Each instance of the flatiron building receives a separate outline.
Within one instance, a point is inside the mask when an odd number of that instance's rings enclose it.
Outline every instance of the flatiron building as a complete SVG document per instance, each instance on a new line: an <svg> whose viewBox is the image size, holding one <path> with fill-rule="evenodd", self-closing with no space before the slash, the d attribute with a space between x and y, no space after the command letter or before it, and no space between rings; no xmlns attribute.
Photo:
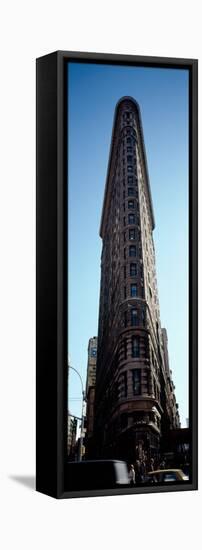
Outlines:
<svg viewBox="0 0 202 550"><path fill-rule="evenodd" d="M100 235L102 239L101 275L95 398L94 423L94 454L98 457L116 457L130 461L147 456L158 456L161 438L166 436L167 430L180 426L179 414L169 368L166 331L161 328L153 235L155 223L139 104L131 97L122 97L116 106L115 111L100 228Z"/></svg>

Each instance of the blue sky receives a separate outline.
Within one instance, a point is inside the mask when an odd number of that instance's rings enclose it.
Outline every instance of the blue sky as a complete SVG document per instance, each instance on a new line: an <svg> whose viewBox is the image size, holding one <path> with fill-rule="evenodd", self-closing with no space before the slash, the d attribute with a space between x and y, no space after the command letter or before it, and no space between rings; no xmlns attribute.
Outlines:
<svg viewBox="0 0 202 550"><path fill-rule="evenodd" d="M164 69L91 64L70 63L68 71L68 154L69 162L68 185L68 206L69 228L68 243L69 247L68 260L69 290L68 294L69 354L71 363L80 373L85 383L86 375L88 339L98 333L101 241L99 230L111 136L114 112L117 101L124 95L130 95L136 99L140 105L156 226L153 233L156 255L157 278L160 304L161 325L167 329L170 364L176 389L176 397L178 402L182 425L185 426L188 415L188 71L183 69ZM71 413L80 416L81 408L81 384L76 374L70 370L69 401L69 409Z"/></svg>

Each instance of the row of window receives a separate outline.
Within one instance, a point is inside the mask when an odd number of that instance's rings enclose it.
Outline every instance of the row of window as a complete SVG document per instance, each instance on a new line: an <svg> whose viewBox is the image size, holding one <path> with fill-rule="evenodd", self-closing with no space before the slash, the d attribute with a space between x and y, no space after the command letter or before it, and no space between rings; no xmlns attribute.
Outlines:
<svg viewBox="0 0 202 550"><path fill-rule="evenodd" d="M136 238L136 230L134 227L133 229L129 229L128 236L129 240L135 240ZM126 234L125 230L123 234L124 242L126 242ZM139 236L139 233L138 234ZM140 236L139 237L140 239Z"/></svg>
<svg viewBox="0 0 202 550"><path fill-rule="evenodd" d="M126 132L125 136L126 135L130 135L131 134L131 130L133 130L135 134L136 130L135 132L135 123L134 116L132 119L128 118L123 119L122 126L124 132L124 128Z"/></svg>
<svg viewBox="0 0 202 550"><path fill-rule="evenodd" d="M138 335L133 335L131 339L127 341L125 337L122 342L122 346L121 350L123 354L122 359L126 360L129 358L140 358L141 349L140 342L140 336ZM142 343L142 356L146 357L145 356L146 353L147 355L147 342L146 338L141 337ZM127 343L128 341L129 345Z"/></svg>
<svg viewBox="0 0 202 550"><path fill-rule="evenodd" d="M138 263L130 263L129 268L129 276L132 277L136 277L138 275L137 264ZM140 268L139 271L140 276L143 277L143 268L141 264L139 267ZM124 280L126 277L126 266L123 267L124 273Z"/></svg>
<svg viewBox="0 0 202 550"><path fill-rule="evenodd" d="M137 216L137 223L136 221L135 214L133 213L129 213L128 215L127 222L128 220L128 225L134 225L139 222L139 216ZM126 226L126 218L124 215L123 221L123 225Z"/></svg>
<svg viewBox="0 0 202 550"><path fill-rule="evenodd" d="M137 162L136 159L135 155L131 155L131 154L126 156L125 158L124 154L125 156L125 150L124 148L122 155L122 160L123 164L128 163L128 164L132 164L136 165ZM132 151L132 147L126 149L131 149L131 153Z"/></svg>
<svg viewBox="0 0 202 550"><path fill-rule="evenodd" d="M135 283L130 285L130 297L132 297L132 298L140 296L140 293L138 291L138 285ZM128 298L127 297L127 289L125 285L124 287L124 299ZM141 290L141 298L144 298L144 288L142 285Z"/></svg>
<svg viewBox="0 0 202 550"><path fill-rule="evenodd" d="M127 182L125 177L123 177L122 184L123 182L123 187L125 187L126 183L129 185L137 185L138 179L137 177L137 173L136 173L132 175L128 175L127 178ZM120 173L119 176L120 178Z"/></svg>
<svg viewBox="0 0 202 550"><path fill-rule="evenodd" d="M135 207L135 205L134 200L129 200L128 203L128 209L134 209Z"/></svg>
<svg viewBox="0 0 202 550"><path fill-rule="evenodd" d="M128 165L127 167L127 171L128 173L133 172L134 168L132 165Z"/></svg>
<svg viewBox="0 0 202 550"><path fill-rule="evenodd" d="M141 325L145 326L145 320L146 316L145 312L145 308L143 308L140 310L135 308L131 308L130 315L130 326L136 327ZM125 311L124 314L124 327L126 328L129 324L129 315L128 311ZM133 353L133 348L132 351Z"/></svg>
<svg viewBox="0 0 202 550"><path fill-rule="evenodd" d="M128 174L132 175L131 173L133 173L133 176L137 181L137 168L136 166L128 165L127 168L127 174ZM125 177L126 173L125 168L124 166L122 172L123 177ZM120 178L120 169L117 173L118 178Z"/></svg>
<svg viewBox="0 0 202 550"><path fill-rule="evenodd" d="M131 118L131 120L134 116L134 112L133 114L131 111L125 111L123 115L123 120L127 120Z"/></svg>
<svg viewBox="0 0 202 550"><path fill-rule="evenodd" d="M136 196L137 199L138 197L138 189L136 189L133 187L128 187L128 188L127 192L128 196ZM125 200L126 195L125 193L125 189L123 192L123 199Z"/></svg>
<svg viewBox="0 0 202 550"><path fill-rule="evenodd" d="M135 210L135 201L133 200L129 200L127 204L128 211L129 210ZM123 210L125 213L125 201L123 204Z"/></svg>
<svg viewBox="0 0 202 550"><path fill-rule="evenodd" d="M132 381L133 395L141 395L141 369L137 368L132 370L131 369L132 375ZM122 375L121 394L122 397L127 397L128 392L127 383L127 372L124 372Z"/></svg>
<svg viewBox="0 0 202 550"><path fill-rule="evenodd" d="M123 131L123 136L131 136L131 138L126 138L128 139L132 139L136 138L136 130L133 128L124 128ZM131 141L127 141L127 143L131 143Z"/></svg>
<svg viewBox="0 0 202 550"><path fill-rule="evenodd" d="M132 137L127 137L126 142L128 144L134 144L135 142L135 141L134 137L130 136ZM135 134L134 130L132 130L132 133Z"/></svg>
<svg viewBox="0 0 202 550"><path fill-rule="evenodd" d="M129 255L129 257L137 257L138 251L138 247L135 245L130 245L128 249ZM126 248L124 248L124 259L126 259Z"/></svg>
<svg viewBox="0 0 202 550"><path fill-rule="evenodd" d="M135 423L144 423L153 422L160 430L160 418L156 417L154 413L147 413L145 414L141 412L136 412L136 413L132 415L132 419L127 413L122 413L120 421L121 429L123 429L127 428L129 417ZM176 481L177 477L174 472L173 474L164 474L163 478L165 482L166 481ZM160 476L157 475L156 477L160 479Z"/></svg>

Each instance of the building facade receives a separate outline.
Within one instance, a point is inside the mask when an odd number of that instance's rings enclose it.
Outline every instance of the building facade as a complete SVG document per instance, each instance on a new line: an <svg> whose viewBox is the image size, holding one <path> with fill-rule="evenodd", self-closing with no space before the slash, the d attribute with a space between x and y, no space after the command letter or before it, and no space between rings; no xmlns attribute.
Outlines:
<svg viewBox="0 0 202 550"><path fill-rule="evenodd" d="M77 419L74 415L73 417L68 411L67 420L67 455L69 460L75 458L76 444L77 424Z"/></svg>
<svg viewBox="0 0 202 550"><path fill-rule="evenodd" d="M86 399L87 403L86 414L86 420L85 424L86 432L85 439L86 457L90 456L91 452L93 431L94 419L94 408L95 394L96 374L97 352L97 338L95 336L89 339L88 350L87 376L86 381Z"/></svg>
<svg viewBox="0 0 202 550"><path fill-rule="evenodd" d="M147 456L157 456L160 451L160 442L168 429L179 426L179 415L176 403L172 407L171 398L175 400L168 360L166 332L161 330L159 302L157 286L153 232L155 225L140 110L136 101L130 97L124 97L116 105L100 229L100 235L102 239L101 278L95 398L93 452L96 457L115 457L130 461Z"/></svg>
<svg viewBox="0 0 202 550"><path fill-rule="evenodd" d="M97 352L97 337L93 336L95 337L93 337L89 339L88 348L88 358L87 367L86 388L86 396L88 395L88 391L90 387L95 387L96 377L96 372Z"/></svg>

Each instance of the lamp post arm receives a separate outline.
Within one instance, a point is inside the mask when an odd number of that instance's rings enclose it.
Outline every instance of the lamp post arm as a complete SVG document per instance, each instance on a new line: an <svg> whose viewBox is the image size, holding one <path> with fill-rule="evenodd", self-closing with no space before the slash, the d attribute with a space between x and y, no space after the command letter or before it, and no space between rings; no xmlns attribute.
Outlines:
<svg viewBox="0 0 202 550"><path fill-rule="evenodd" d="M72 371L76 372L80 379L81 384L82 388L83 399L84 397L85 399L85 393L82 379L80 374L77 369L76 369L70 365L68 365L68 368L74 370Z"/></svg>

